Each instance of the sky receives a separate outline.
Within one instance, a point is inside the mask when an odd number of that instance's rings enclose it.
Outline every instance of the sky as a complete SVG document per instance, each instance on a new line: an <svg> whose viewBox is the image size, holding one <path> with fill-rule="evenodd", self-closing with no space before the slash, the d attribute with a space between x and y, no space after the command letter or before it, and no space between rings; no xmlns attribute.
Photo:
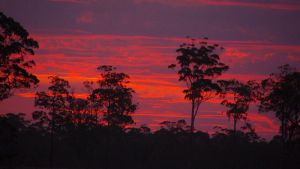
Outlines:
<svg viewBox="0 0 300 169"><path fill-rule="evenodd" d="M231 69L221 77L229 79L234 78L244 81L265 79L270 73L277 71L277 67L283 64L289 64L300 69L300 2L296 0L25 0L0 0L0 10L22 24L34 39L38 41L40 46L35 55L29 58L36 60L37 66L32 70L41 81L37 89L16 91L14 96L0 103L0 109L2 113L15 112L23 112L29 114L34 110L33 101L35 91L44 91L49 83L48 76L53 75L58 75L69 81L77 94L84 97L86 92L82 84L85 80L96 80L99 75L95 68L100 65L113 65L120 71L129 74L132 82L129 86L135 89L135 101L140 104L134 116L137 125L146 124L155 130L159 127L159 123L166 120L173 121L183 119L190 121L190 104L185 100L182 91L184 85L177 81L178 77L175 72L167 68L169 64L174 63L177 55L176 50L181 43L185 42L187 35L196 39L207 37L214 43L218 43L226 49L221 55L221 61L229 65ZM205 132L214 133L214 126L232 128L232 122L226 117L224 108L216 99L201 105L196 123L196 128ZM271 113L258 113L256 106L252 104L248 117L258 133L265 138L270 138L278 132L278 122Z"/></svg>

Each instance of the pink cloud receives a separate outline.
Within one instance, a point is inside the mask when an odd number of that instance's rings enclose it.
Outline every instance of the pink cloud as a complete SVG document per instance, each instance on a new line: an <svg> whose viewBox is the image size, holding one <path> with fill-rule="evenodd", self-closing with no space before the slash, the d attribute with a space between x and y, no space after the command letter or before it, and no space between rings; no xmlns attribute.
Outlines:
<svg viewBox="0 0 300 169"><path fill-rule="evenodd" d="M288 58L288 60L295 62L300 62L300 56L289 55Z"/></svg>
<svg viewBox="0 0 300 169"><path fill-rule="evenodd" d="M139 3L146 2L156 2L166 4L168 5L183 6L207 5L214 6L234 6L238 7L257 8L265 9L282 10L287 10L291 11L300 10L300 3L296 3L266 2L253 2L249 1L229 0L136 0L134 1Z"/></svg>
<svg viewBox="0 0 300 169"><path fill-rule="evenodd" d="M224 53L223 56L226 57L233 57L239 59L243 59L249 56L249 54L245 52L243 52L237 49L233 48L226 48Z"/></svg>
<svg viewBox="0 0 300 169"><path fill-rule="evenodd" d="M98 0L49 0L47 1L58 3L68 3L75 4L82 3L80 4L84 3L88 3L95 2Z"/></svg>
<svg viewBox="0 0 300 169"><path fill-rule="evenodd" d="M93 17L93 13L91 12L85 12L83 13L76 18L76 22L79 23L88 23L89 24L93 22L94 21Z"/></svg>
<svg viewBox="0 0 300 169"><path fill-rule="evenodd" d="M186 41L186 38L171 37L141 36L137 35L133 36L85 34L83 35L36 35L32 36L40 42L40 48L36 55L31 58L36 61L37 65L34 70L41 82L40 86L37 90L45 90L49 83L48 76L57 74L69 81L74 88L77 97L83 98L87 96L83 87L82 82L86 80L91 80L95 81L100 75L95 68L99 65L107 64L117 66L119 70L129 74L132 82L129 86L136 90L135 98L141 104L134 117L138 122L138 124L147 124L157 126L158 121L184 119L189 120L189 116L190 104L185 100L182 92L184 85L178 81L178 77L174 71L167 69L167 65L174 62L177 55L175 51L180 44ZM300 51L299 45L284 45L250 41L232 41L210 40L211 43L218 43L225 47L225 50L221 57L226 64L228 59L232 59L237 65L251 61L259 62L264 59L269 60L274 59L275 53L287 53L296 54L291 56L296 56ZM225 115L220 113L222 108L219 104L221 100L213 99L207 104L201 107L197 121L197 129L213 132L212 126L217 125L231 127L231 123ZM273 133L277 133L277 126L273 124L269 117L265 116L250 115L249 118L257 127L257 132ZM233 78L245 81L252 79L257 80L265 79L266 75L251 73L227 72L221 77L225 79L231 79ZM17 95L18 99L23 99L32 100L35 92L22 92ZM12 102L4 102L0 107L8 111L15 109L11 108ZM213 106L213 111L207 106ZM295 58L290 56L290 60ZM29 103L33 105L33 100Z"/></svg>
<svg viewBox="0 0 300 169"><path fill-rule="evenodd" d="M80 3L83 1L81 0L47 0L51 2L55 2L68 3Z"/></svg>
<svg viewBox="0 0 300 169"><path fill-rule="evenodd" d="M196 5L201 6L205 5L212 6L229 6L238 7L255 8L266 9L279 10L296 11L300 10L300 3L298 2L255 2L248 0L250 1L230 0L133 0L134 2L139 3L151 2L155 2L168 5L177 6L194 6ZM100 0L47 0L51 2L66 3L95 3Z"/></svg>

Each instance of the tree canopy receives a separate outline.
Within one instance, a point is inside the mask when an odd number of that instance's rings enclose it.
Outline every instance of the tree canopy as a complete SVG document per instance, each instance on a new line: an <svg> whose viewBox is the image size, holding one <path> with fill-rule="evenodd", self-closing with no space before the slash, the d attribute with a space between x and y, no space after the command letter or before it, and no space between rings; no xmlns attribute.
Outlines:
<svg viewBox="0 0 300 169"><path fill-rule="evenodd" d="M13 89L24 88L29 88L32 86L37 85L39 81L38 78L29 71L36 63L32 60L27 60L25 57L29 55L34 55L34 49L38 48L38 42L31 38L30 38L29 34L26 29L22 27L20 23L16 22L13 18L8 17L1 12L0 13L0 101L6 99L13 94Z"/></svg>
<svg viewBox="0 0 300 169"><path fill-rule="evenodd" d="M279 73L274 73L270 74L269 78L266 79L261 82L262 90L261 92L259 110L262 112L274 112L277 118L280 120L281 124L280 129L282 138L284 142L292 141L293 137L295 137L296 131L300 129L300 101L299 103L300 97L300 73L294 68L289 65L284 65L279 67Z"/></svg>
<svg viewBox="0 0 300 169"><path fill-rule="evenodd" d="M129 78L128 74L116 72L116 68L111 66L104 65L97 68L101 72L100 77L101 78L97 81L98 87L93 90L90 96L90 99L94 105L97 105L103 115L103 121L109 125L123 127L134 122L131 116L132 113L134 113L137 107L137 104L133 102L133 98L134 90L126 86L129 82Z"/></svg>
<svg viewBox="0 0 300 169"><path fill-rule="evenodd" d="M177 73L179 77L178 80L183 82L187 85L183 92L185 95L185 99L190 100L192 105L191 118L191 132L195 131L194 130L194 125L195 119L197 115L199 107L202 103L210 99L222 91L216 80L216 78L229 69L227 65L221 62L218 52L220 52L222 48L217 44L212 45L205 41L197 41L191 38L188 43L184 43L175 51L179 54L176 58L177 63L169 65L169 68L175 69L177 65L179 67Z"/></svg>
<svg viewBox="0 0 300 169"><path fill-rule="evenodd" d="M233 130L235 134L237 126L237 121L243 120L247 121L247 112L249 109L251 101L252 102L256 100L256 91L259 87L259 83L258 85L255 81L249 81L245 83L237 80L222 80L218 81L223 91L222 92L222 97L225 98L221 103L223 105L228 108L226 112L226 114L230 120L231 117L233 120Z"/></svg>

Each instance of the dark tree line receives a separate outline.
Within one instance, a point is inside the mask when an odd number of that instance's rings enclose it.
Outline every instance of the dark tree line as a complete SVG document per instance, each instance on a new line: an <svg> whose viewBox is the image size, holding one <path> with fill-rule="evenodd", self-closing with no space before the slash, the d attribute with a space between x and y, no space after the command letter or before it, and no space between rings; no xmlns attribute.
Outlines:
<svg viewBox="0 0 300 169"><path fill-rule="evenodd" d="M263 169L267 168L282 169L295 169L300 166L300 116L300 72L288 65L281 66L278 73L270 74L269 78L260 82L250 81L245 82L234 79L222 79L222 74L230 68L220 60L223 48L216 44L209 44L207 39L200 41L192 39L178 47L177 64L172 64L168 68L176 69L179 77L178 81L186 83L186 87L183 92L187 100L191 102L191 119L189 124L184 120L161 122L159 130L153 131L146 125L135 127L132 115L136 110L138 105L134 100L134 89L127 87L130 79L127 74L117 71L116 67L104 65L97 68L100 74L98 81L87 81L83 83L89 95L85 98L79 98L71 88L69 82L58 76L49 76L50 85L47 90L37 92L35 98L36 111L32 113L30 119L25 118L25 114L19 113L0 114L0 167L11 168L25 167L58 168L93 168L114 169L121 168L142 169L170 168L181 169L186 168L191 169L200 168L229 169L236 168ZM39 81L29 70L36 64L31 60L26 60L27 56L34 54L34 49L38 47L38 43L30 37L27 31L16 21L0 12L0 101L9 98L15 89L35 87ZM213 98L221 98L228 118L234 120L232 129L215 127L216 131L213 135L195 129L196 119L201 104ZM253 103L257 103L260 112L274 112L280 123L280 135L276 136L269 142L258 136L254 128L247 119L249 107Z"/></svg>

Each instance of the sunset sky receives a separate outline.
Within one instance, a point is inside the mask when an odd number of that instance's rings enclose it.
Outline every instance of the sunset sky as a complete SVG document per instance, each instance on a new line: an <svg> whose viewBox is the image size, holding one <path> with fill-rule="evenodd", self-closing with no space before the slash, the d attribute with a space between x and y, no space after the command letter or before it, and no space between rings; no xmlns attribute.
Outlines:
<svg viewBox="0 0 300 169"><path fill-rule="evenodd" d="M0 103L1 113L14 112L24 112L28 114L34 110L33 101L35 91L45 90L48 84L48 75L58 75L69 81L77 94L84 96L85 90L81 82L88 80L96 80L98 75L96 67L100 65L112 65L117 67L119 71L129 74L131 78L130 86L136 90L135 100L140 104L134 116L137 125L146 124L153 128L157 128L160 122L167 120L190 119L190 106L182 93L183 85L177 81L178 77L175 72L166 68L169 64L174 63L177 55L175 51L181 43L185 42L187 36L198 38L209 37L210 40L223 46L225 50L221 56L221 60L229 65L230 69L222 78L235 78L241 80L260 80L276 70L278 66L288 63L299 69L300 65L300 0L0 0L0 11L20 22L39 43L40 47L32 58L37 64L33 71L42 81L36 90L24 90L16 92L16 95ZM196 128L213 134L213 126L232 127L231 123L223 112L224 108L220 105L216 99L208 103L201 105L196 123ZM269 138L278 132L278 124L271 113L265 114L257 113L257 108L253 105L249 112L249 118L260 135Z"/></svg>

